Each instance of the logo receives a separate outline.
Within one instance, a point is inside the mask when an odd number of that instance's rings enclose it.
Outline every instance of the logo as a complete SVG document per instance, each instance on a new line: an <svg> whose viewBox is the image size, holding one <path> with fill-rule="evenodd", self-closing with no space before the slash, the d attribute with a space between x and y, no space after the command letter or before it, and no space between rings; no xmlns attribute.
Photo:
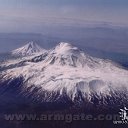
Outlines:
<svg viewBox="0 0 128 128"><path fill-rule="evenodd" d="M124 109L120 109L120 112L119 113L122 120L123 121L127 120L128 122L128 118L127 113L128 110L125 106Z"/></svg>
<svg viewBox="0 0 128 128"><path fill-rule="evenodd" d="M120 116L120 120L116 121L113 121L114 124L128 124L128 110L125 106L122 110L121 108L119 112Z"/></svg>

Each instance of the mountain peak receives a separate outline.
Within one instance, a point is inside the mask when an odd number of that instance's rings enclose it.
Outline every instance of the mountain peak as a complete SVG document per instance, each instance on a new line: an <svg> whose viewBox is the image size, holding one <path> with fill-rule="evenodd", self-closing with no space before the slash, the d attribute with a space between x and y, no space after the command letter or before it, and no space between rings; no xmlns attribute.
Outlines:
<svg viewBox="0 0 128 128"><path fill-rule="evenodd" d="M47 51L42 48L36 43L32 41L28 43L20 48L17 49L12 51L12 55L24 56L33 55L33 54L42 52L42 53Z"/></svg>
<svg viewBox="0 0 128 128"><path fill-rule="evenodd" d="M35 42L32 41L28 43L23 47L29 48L33 49L31 48L37 48L38 47L39 49L39 46L41 50L42 48Z"/></svg>
<svg viewBox="0 0 128 128"><path fill-rule="evenodd" d="M54 52L58 54L68 54L73 52L74 51L78 50L78 48L74 46L69 43L64 42L60 42L55 48Z"/></svg>
<svg viewBox="0 0 128 128"><path fill-rule="evenodd" d="M29 45L33 46L38 45L36 42L30 41L32 42L30 42L26 45Z"/></svg>
<svg viewBox="0 0 128 128"><path fill-rule="evenodd" d="M65 42L60 42L59 45L61 47L71 47L73 46L69 43Z"/></svg>
<svg viewBox="0 0 128 128"><path fill-rule="evenodd" d="M91 60L89 56L83 53L85 52L82 51L78 48L69 43L63 42L62 42L58 44L49 54L45 60L45 62L49 63L47 64L64 65L62 66L67 65L75 67L82 67L87 63L91 64L90 63L92 62L90 62Z"/></svg>

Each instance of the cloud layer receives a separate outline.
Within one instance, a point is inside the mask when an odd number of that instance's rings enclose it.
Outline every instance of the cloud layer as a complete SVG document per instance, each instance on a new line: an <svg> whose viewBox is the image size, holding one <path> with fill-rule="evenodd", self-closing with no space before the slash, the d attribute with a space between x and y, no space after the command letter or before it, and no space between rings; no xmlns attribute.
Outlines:
<svg viewBox="0 0 128 128"><path fill-rule="evenodd" d="M127 13L128 11L128 1L126 0L94 0L53 0L17 0L0 0L0 16L1 20L0 21L0 25L1 31L17 31L22 28L22 29L26 30L31 28L33 31L35 27L43 25L45 23L53 23L57 21L59 22L66 18L72 20L76 19L78 22L78 20L97 21L116 22L123 23L127 23L128 17ZM68 20L64 20L65 23L68 23Z"/></svg>

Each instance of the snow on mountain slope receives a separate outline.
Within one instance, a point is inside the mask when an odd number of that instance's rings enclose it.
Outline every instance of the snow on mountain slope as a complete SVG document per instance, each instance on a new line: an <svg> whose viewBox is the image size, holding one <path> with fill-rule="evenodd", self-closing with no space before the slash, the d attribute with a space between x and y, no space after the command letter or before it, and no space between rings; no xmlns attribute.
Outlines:
<svg viewBox="0 0 128 128"><path fill-rule="evenodd" d="M12 51L12 55L17 55L15 56L19 55L17 56L23 56L32 55L38 53L42 53L46 52L46 50L42 48L34 42L29 42L29 43L22 47Z"/></svg>
<svg viewBox="0 0 128 128"><path fill-rule="evenodd" d="M71 44L63 42L62 42L58 44L55 48L50 51L44 62L46 64L51 64L60 65L62 66L67 65L75 67L85 67L85 66L89 67L94 68L95 65L95 67L99 66L100 62L101 64L100 59L96 59L88 55L85 55L83 51L79 50L77 47L71 45Z"/></svg>
<svg viewBox="0 0 128 128"><path fill-rule="evenodd" d="M31 88L29 91L32 93L35 87L40 89L35 93L39 94L44 91L51 92L59 93L59 97L65 94L73 101L78 95L78 93L81 93L82 97L89 100L90 101L92 93L96 94L100 96L102 95L106 97L106 96L110 96L114 93L111 92L117 92L115 91L124 92L128 92L128 85L127 87L128 79L128 71L123 69L108 61L91 57L91 56L87 55L76 47L73 46L67 43L62 42L53 49L49 51L47 55L42 59L39 60L41 61L32 61L35 57L29 61L25 61L23 66L15 67L2 72L3 78L3 80L7 80L9 79L11 80L22 76L24 79L23 83L27 86L22 89ZM46 96L45 98L53 100L52 99L52 95L50 96ZM41 58L42 54L36 58Z"/></svg>

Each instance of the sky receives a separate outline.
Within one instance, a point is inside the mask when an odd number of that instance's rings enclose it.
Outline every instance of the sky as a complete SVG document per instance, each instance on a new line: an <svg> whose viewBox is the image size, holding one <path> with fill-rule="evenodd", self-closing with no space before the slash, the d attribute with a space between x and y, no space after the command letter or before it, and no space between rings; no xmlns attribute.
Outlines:
<svg viewBox="0 0 128 128"><path fill-rule="evenodd" d="M45 26L49 24L60 23L68 24L70 20L70 22L77 21L77 22L86 21L100 21L118 23L124 24L128 24L128 0L0 0L0 32L15 32L26 31L24 32L31 31L35 31L39 30L36 28L39 28L44 25Z"/></svg>

